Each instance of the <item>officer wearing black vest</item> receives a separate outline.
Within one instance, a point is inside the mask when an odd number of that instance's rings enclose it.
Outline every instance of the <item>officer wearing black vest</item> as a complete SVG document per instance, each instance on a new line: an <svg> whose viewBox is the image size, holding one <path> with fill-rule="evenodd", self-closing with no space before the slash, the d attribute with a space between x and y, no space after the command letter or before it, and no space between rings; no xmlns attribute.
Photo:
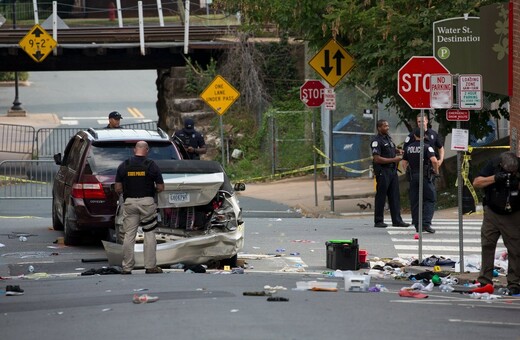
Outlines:
<svg viewBox="0 0 520 340"><path fill-rule="evenodd" d="M492 284L496 246L500 235L507 249L508 255L507 287L510 295L520 295L520 176L519 172L520 166L520 158L512 152L504 152L497 158L488 162L486 166L482 168L479 174L473 181L473 186L484 190L484 216L481 231L481 243L482 251L481 268L478 280L482 285Z"/></svg>
<svg viewBox="0 0 520 340"><path fill-rule="evenodd" d="M407 173L409 177L409 196L412 213L412 223L415 227L416 231L419 231L420 222L422 225L422 230L431 233L435 233L435 231L431 226L433 215L435 210L436 196L435 186L433 182L435 176L439 171L439 162L436 157L433 147L429 143L425 136L424 144L423 167L423 184L422 221L418 221L419 207L419 195L420 173L421 155L420 138L421 128L416 128L413 133L415 140L408 144L404 152L402 164L404 168L408 168Z"/></svg>
<svg viewBox="0 0 520 340"><path fill-rule="evenodd" d="M183 144L191 160L199 160L201 154L205 154L207 150L205 145L204 136L194 129L194 120L190 118L186 118L184 122L184 128L175 132L173 137L178 137Z"/></svg>
<svg viewBox="0 0 520 340"><path fill-rule="evenodd" d="M123 210L123 224L124 234L123 249L122 274L130 274L135 264L134 254L134 250L136 235L139 227L141 227L144 233L144 259L145 273L149 274L158 273L162 273L162 269L156 266L156 240L154 230L157 223L157 206L155 202L155 194L164 190L164 181L160 170L156 163L152 160L147 158L149 149L148 144L144 141L138 141L134 148L134 156L123 162L118 167L115 180L115 190L118 194L122 194L124 199Z"/></svg>
<svg viewBox="0 0 520 340"><path fill-rule="evenodd" d="M374 227L379 228L386 228L387 224L384 221L384 211L385 203L387 196L391 215L392 226L403 227L407 227L410 225L402 220L400 209L400 197L397 171L397 167L402 158L396 155L403 150L398 150L392 140L389 134L389 123L385 120L378 120L377 125L378 134L373 139L371 143L374 173L376 180L376 195L374 205Z"/></svg>

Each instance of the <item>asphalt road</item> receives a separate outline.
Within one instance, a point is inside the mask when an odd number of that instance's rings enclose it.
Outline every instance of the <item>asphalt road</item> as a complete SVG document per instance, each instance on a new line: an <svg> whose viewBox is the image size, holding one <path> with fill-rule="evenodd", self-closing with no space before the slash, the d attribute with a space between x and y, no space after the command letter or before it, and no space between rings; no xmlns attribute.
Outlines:
<svg viewBox="0 0 520 340"><path fill-rule="evenodd" d="M434 338L480 339L496 337L507 339L517 339L520 326L518 321L519 299L478 300L456 293L442 293L437 288L424 299L398 297L400 288L411 286L412 282L389 279L371 279L371 286L384 285L390 292L370 293L344 292L344 279L326 275L324 241L333 237L358 235L362 244L374 249L377 244L389 244L384 236L377 238L373 229L363 225L364 220L287 218L246 218L246 252L274 255L267 259L247 259L250 268L241 275L212 271L208 274L191 274L178 270L169 270L164 274L150 276L137 269L131 276L112 275L78 276L89 268L101 268L104 262L83 263L82 259L94 259L104 256L101 247L94 242L78 247L63 247L52 243L61 233L49 229L51 221L49 217L17 218L2 218L0 267L20 276L3 281L0 290L9 284L20 285L26 292L21 296L0 296L0 324L3 339L55 339L64 335L78 339L107 338L209 339L314 339L320 337L358 339L403 339ZM317 281L323 284L337 284L338 292L294 291L300 281ZM279 287L272 296L285 298L290 301L267 302L267 296L244 296L243 292L263 292L266 286ZM305 272L293 271L296 267L290 256L274 257L282 247L286 254L297 252L306 265ZM158 302L143 305L131 303L135 293L157 296ZM9 236L24 232L27 242ZM28 273L29 266L34 266L34 273Z"/></svg>
<svg viewBox="0 0 520 340"><path fill-rule="evenodd" d="M519 299L478 300L456 293L442 293L437 289L426 299L400 298L397 293L401 288L410 286L412 282L389 279L371 279L371 285L384 284L389 293L346 293L343 279L327 276L325 240L357 237L361 248L370 249L370 256L391 257L397 255L390 234L372 227L372 216L335 219L302 218L300 213L282 204L240 196L246 227L244 254L250 254L245 274L231 275L213 271L209 274L189 274L179 270L167 270L166 274L151 276L137 270L131 275L78 276L81 272L106 265L103 248L93 239L78 247L64 247L54 243L62 233L51 229L50 200L1 200L0 205L0 273L1 281L0 290L9 284L20 285L26 292L21 296L0 296L0 325L2 339L110 338L205 339L296 339L334 338L361 339L402 339L435 338L481 339L488 338L518 339L520 328L518 317ZM127 107L138 107L145 117L155 115L155 73L145 74L133 72L34 74L32 90L21 88L20 100L25 108L33 112L55 112L64 124L105 120L108 112L115 110L128 112ZM339 292L294 291L298 281L336 282ZM273 296L289 298L288 302L268 302L265 296L243 296L243 292L263 292L266 285L279 288ZM5 112L12 104L12 88L0 88L0 110ZM142 305L132 303L132 295L146 293L159 298L158 302ZM22 234L28 239L24 243L18 239ZM29 266L34 266L34 274L29 273Z"/></svg>

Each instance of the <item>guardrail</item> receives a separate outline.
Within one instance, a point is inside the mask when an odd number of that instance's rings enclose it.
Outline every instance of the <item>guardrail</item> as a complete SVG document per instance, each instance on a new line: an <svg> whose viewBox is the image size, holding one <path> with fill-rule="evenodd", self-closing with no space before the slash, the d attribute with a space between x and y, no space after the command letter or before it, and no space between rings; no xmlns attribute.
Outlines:
<svg viewBox="0 0 520 340"><path fill-rule="evenodd" d="M52 190L54 177L59 167L52 160L5 160L0 163L0 202L4 199L45 199L52 198Z"/></svg>
<svg viewBox="0 0 520 340"><path fill-rule="evenodd" d="M0 152L14 153L29 154L29 155L33 153L35 140L35 131L34 127L22 125L0 124Z"/></svg>
<svg viewBox="0 0 520 340"><path fill-rule="evenodd" d="M4 124L0 124L0 152L10 153L25 154L29 155L29 158L44 159L51 159L55 153L63 152L70 138L78 131L87 129L87 127L61 128L41 128L36 131L33 126ZM120 126L125 129L134 129L157 130L157 122L152 121L148 122L134 123L122 125Z"/></svg>

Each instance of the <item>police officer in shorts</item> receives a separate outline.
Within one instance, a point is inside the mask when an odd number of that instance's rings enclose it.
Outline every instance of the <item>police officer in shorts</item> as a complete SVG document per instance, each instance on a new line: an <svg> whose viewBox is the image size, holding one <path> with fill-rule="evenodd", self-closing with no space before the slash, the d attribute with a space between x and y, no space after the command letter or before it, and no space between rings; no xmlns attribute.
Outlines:
<svg viewBox="0 0 520 340"><path fill-rule="evenodd" d="M140 141L136 143L134 150L134 155L120 164L117 170L115 182L115 190L118 194L122 194L124 199L123 210L123 224L124 234L123 249L122 274L131 274L135 264L134 253L134 249L138 228L141 227L144 233L144 265L146 274L163 273L162 269L156 266L156 239L154 230L157 223L157 206L155 202L155 194L164 190L164 181L160 170L156 163L152 160L147 158L149 150L148 144L144 141Z"/></svg>
<svg viewBox="0 0 520 340"><path fill-rule="evenodd" d="M376 180L376 194L374 208L374 227L379 228L386 228L387 224L384 221L384 211L386 198L388 198L388 202L391 214L392 226L403 227L407 227L411 225L403 221L400 211L400 202L399 183L397 171L397 167L402 158L396 155L401 154L403 150L398 150L392 140L389 134L389 123L385 120L378 120L377 125L378 134L373 139L371 143L371 147L373 158L373 163L374 173Z"/></svg>
<svg viewBox="0 0 520 340"><path fill-rule="evenodd" d="M520 295L520 177L519 173L520 167L520 159L512 152L504 152L497 158L490 161L481 170L479 174L473 181L473 186L484 190L484 216L481 231L481 243L482 251L481 268L478 280L482 285L492 284L496 246L501 235L508 253L507 287L510 295Z"/></svg>
<svg viewBox="0 0 520 340"><path fill-rule="evenodd" d="M407 173L409 184L409 196L412 213L412 223L415 227L416 231L419 231L419 227L421 222L423 232L435 233L435 231L431 226L433 215L435 210L436 196L436 192L434 182L434 176L438 174L439 168L439 162L436 157L433 147L430 145L428 140L424 140L423 171L423 196L422 209L423 207L422 221L418 221L419 205L420 163L421 165L420 128L416 128L413 133L415 140L408 144L404 151L403 160L403 168L409 166Z"/></svg>

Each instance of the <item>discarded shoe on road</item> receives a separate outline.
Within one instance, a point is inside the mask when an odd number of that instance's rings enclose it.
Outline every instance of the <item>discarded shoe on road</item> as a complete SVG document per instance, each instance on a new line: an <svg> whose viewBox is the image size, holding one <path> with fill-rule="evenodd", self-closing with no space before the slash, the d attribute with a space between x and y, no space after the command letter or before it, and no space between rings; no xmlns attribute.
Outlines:
<svg viewBox="0 0 520 340"><path fill-rule="evenodd" d="M22 295L24 294L24 290L22 289L17 285L7 285L5 295L8 296L17 296Z"/></svg>
<svg viewBox="0 0 520 340"><path fill-rule="evenodd" d="M159 267L153 267L155 268L151 268L145 269L145 273L148 274L152 274L163 273L163 270Z"/></svg>

